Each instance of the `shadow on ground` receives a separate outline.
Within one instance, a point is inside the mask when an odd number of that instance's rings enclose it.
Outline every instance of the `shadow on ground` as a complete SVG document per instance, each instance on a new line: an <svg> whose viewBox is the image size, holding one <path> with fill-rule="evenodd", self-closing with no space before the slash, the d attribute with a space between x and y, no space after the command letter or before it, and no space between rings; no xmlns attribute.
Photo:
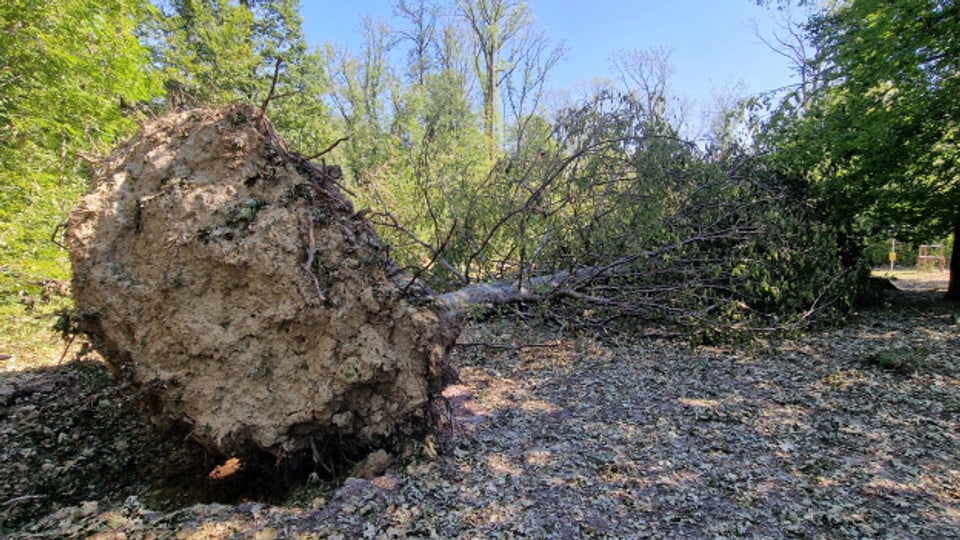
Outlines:
<svg viewBox="0 0 960 540"><path fill-rule="evenodd" d="M372 537L668 537L951 538L960 530L960 338L957 306L942 302L937 290L890 291L882 303L856 315L850 325L788 340L733 347L691 347L683 342L558 335L513 321L493 321L467 329L461 340L490 346L459 347L454 358L463 379L447 391L458 422L454 454L436 461L407 459L371 481L348 479L339 491L312 498L295 489L285 504L191 505L212 500L283 502L285 495L240 475L234 487L212 485L207 477L219 465L180 438L161 437L132 410L99 363L82 361L47 370L4 375L0 397L0 486L3 524L13 537L80 538L107 530L130 537L207 535L213 538L262 535Z"/></svg>

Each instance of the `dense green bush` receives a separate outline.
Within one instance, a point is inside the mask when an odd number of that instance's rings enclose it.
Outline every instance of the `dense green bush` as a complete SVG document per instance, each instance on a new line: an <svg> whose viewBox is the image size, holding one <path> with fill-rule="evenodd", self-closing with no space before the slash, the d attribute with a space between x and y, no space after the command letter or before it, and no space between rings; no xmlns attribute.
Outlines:
<svg viewBox="0 0 960 540"><path fill-rule="evenodd" d="M653 122L643 114L642 104L632 96L601 93L588 103L559 115L551 142L532 159L522 155L495 169L474 196L496 202L474 216L473 229L460 229L462 243L480 247L472 261L490 264L479 277L521 281L534 275L565 275L560 285L539 291L567 324L606 326L613 322L644 321L671 324L714 336L734 331L783 330L836 319L848 312L867 273L859 257L846 254L847 237L818 219L815 205L762 162L734 149L709 155L683 140L665 124ZM445 253L452 265L465 265L458 252Z"/></svg>

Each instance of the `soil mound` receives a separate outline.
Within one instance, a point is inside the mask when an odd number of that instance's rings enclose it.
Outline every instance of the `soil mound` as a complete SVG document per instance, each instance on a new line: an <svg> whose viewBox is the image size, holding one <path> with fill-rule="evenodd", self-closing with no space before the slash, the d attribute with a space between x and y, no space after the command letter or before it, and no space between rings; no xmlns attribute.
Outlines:
<svg viewBox="0 0 960 540"><path fill-rule="evenodd" d="M67 234L74 274L73 289L80 327L113 366L115 374L133 383L160 422L188 427L199 442L220 453L233 454L257 447L277 454L313 448L327 439L379 446L397 436L420 433L432 427L442 388L450 373L446 354L458 331L455 321L393 271L394 266L370 225L356 214L338 188L339 168L316 164L288 150L258 109L245 104L225 108L175 113L147 124L136 137L119 146L98 171L92 188L71 216Z"/></svg>

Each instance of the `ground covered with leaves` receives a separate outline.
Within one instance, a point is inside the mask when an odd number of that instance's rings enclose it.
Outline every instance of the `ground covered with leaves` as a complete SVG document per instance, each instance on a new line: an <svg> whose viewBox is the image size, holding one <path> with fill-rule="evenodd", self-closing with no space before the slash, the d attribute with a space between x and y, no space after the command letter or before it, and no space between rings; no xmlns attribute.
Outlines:
<svg viewBox="0 0 960 540"><path fill-rule="evenodd" d="M458 419L452 456L429 459L429 448L412 449L385 470L327 483L314 479L290 492L270 491L270 485L242 483L225 490L212 464L182 441L161 438L135 414L99 364L87 361L29 371L4 371L0 394L0 532L19 538L370 538L578 538L582 537L747 538L960 538L960 308L938 302L938 295L901 282L885 304L858 313L850 325L791 339L720 347L693 347L680 341L602 336L562 336L511 321L491 321L466 329L454 358L462 380L446 390ZM234 504L209 504L227 498Z"/></svg>

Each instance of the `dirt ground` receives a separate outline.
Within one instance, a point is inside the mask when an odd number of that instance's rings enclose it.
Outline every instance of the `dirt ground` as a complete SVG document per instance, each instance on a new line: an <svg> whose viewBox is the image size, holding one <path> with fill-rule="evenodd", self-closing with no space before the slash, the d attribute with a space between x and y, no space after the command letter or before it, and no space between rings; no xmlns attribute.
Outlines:
<svg viewBox="0 0 960 540"><path fill-rule="evenodd" d="M431 460L431 449L414 444L382 473L326 481L327 470L289 471L280 462L234 471L235 464L213 462L182 438L162 438L133 412L124 389L113 386L102 364L90 359L25 371L5 370L0 377L0 532L12 538L753 538L960 538L960 308L939 301L946 277L899 274L885 303L856 314L848 326L812 333L796 339L713 348L660 339L629 340L612 336L562 336L512 320L492 321L466 329L453 356L462 380L445 391L457 416L454 455Z"/></svg>
<svg viewBox="0 0 960 540"><path fill-rule="evenodd" d="M949 272L933 271L927 271L919 272L913 269L895 269L893 272L886 268L874 270L874 275L876 276L890 279L895 286L901 290L923 292L946 292L949 280Z"/></svg>

